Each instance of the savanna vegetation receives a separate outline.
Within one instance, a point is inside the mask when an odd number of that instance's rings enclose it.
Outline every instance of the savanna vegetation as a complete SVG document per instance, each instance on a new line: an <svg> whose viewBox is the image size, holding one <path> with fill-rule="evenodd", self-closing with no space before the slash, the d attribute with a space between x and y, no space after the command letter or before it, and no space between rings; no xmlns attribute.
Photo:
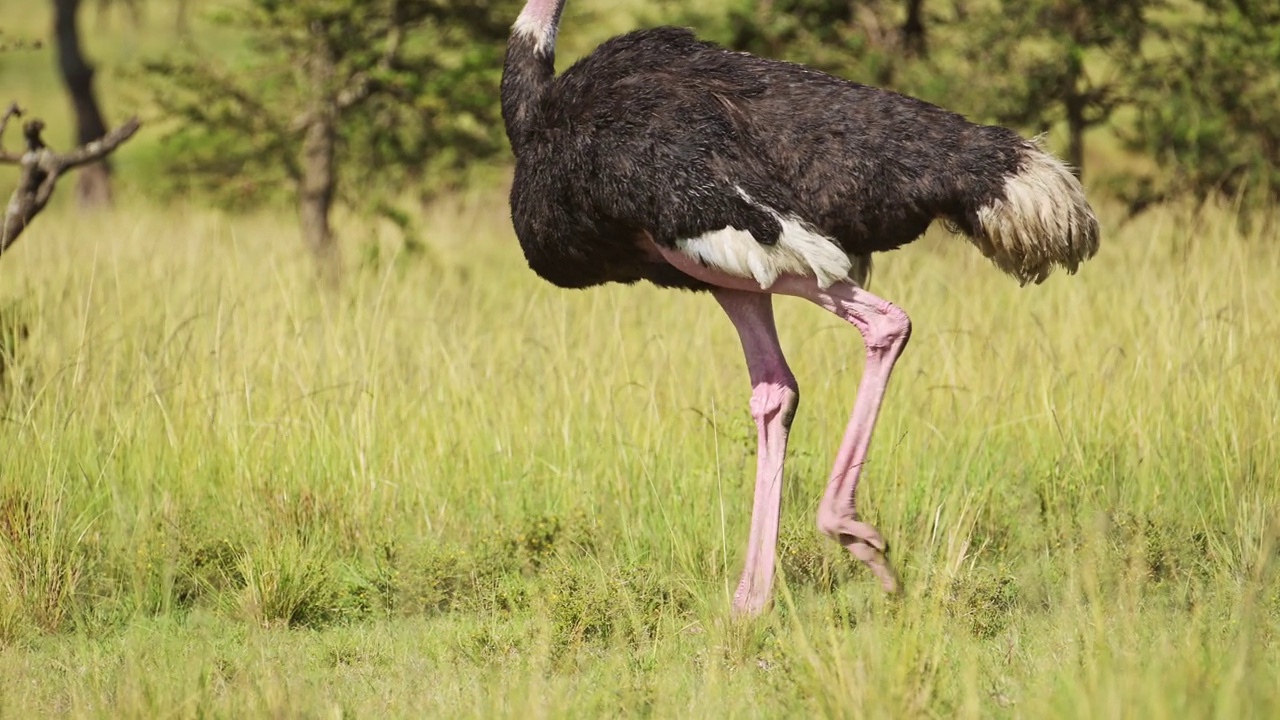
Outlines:
<svg viewBox="0 0 1280 720"><path fill-rule="evenodd" d="M1265 2L1027 3L834 2L570 3L562 37L563 64L613 32L674 16L725 42L900 88L1036 133L1083 166L1104 227L1103 250L1077 274L1023 290L943 231L878 260L872 286L911 312L916 333L895 374L860 496L864 514L888 536L905 591L892 598L813 526L813 514L858 383L862 352L854 330L803 303L779 301L779 329L802 388L785 491L779 597L765 617L746 623L728 614L747 530L756 442L735 331L708 298L638 286L566 293L539 281L525 266L509 227L503 187L507 155L492 104L505 30L519 3L139 2L77 8L84 53L106 130L137 112L143 127L111 156L108 194L63 188L0 260L0 715L16 717L1274 717L1280 714L1280 316L1280 241L1275 220L1277 36ZM0 95L45 118L45 140L64 150L83 141L55 59L54 4L1 0ZM307 241L323 198L326 247ZM0 167L6 195L18 175Z"/></svg>

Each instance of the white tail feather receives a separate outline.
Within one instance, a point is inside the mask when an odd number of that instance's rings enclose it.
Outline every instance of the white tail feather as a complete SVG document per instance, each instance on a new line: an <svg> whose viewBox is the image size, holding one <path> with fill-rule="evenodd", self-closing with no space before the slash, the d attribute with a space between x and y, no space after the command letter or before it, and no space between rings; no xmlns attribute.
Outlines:
<svg viewBox="0 0 1280 720"><path fill-rule="evenodd" d="M1027 143L1020 170L1008 178L1004 186L1004 197L977 209L978 223L974 244L1002 270L1016 278L1024 285L1029 282L1041 283L1056 265L1073 274L1080 264L1094 255L1099 247L1099 224L1086 199L1081 183L1061 161L1032 143Z"/></svg>

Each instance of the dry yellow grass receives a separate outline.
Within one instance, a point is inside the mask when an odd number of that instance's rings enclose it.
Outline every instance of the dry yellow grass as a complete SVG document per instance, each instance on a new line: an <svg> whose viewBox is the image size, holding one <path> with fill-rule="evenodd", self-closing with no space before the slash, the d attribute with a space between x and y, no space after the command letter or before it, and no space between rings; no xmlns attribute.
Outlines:
<svg viewBox="0 0 1280 720"><path fill-rule="evenodd" d="M6 368L0 394L0 715L18 717L294 716L463 717L1274 717L1280 714L1280 583L1277 578L1280 473L1280 255L1275 231L1240 232L1229 210L1162 209L1123 226L1103 204L1103 250L1076 275L1021 290L964 243L940 234L879 259L872 287L910 312L916 332L894 378L862 487L861 506L889 539L907 591L892 601L813 528L813 513L853 398L863 355L855 331L811 306L780 299L778 325L803 391L788 469L781 551L784 582L773 610L756 624L734 623L727 611L746 536L755 448L746 376L734 330L709 298L642 287L560 292L525 269L500 195L480 193L432 208L421 220L428 253L402 254L394 240L350 217L340 220L351 275L336 297L317 294L290 215L232 216L133 198L138 163L160 146L147 130L118 157L125 188L116 211L77 217L62 197L0 261L0 345ZM146 98L118 69L170 42L156 13L140 31L121 24L91 43L113 120ZM0 100L18 99L51 120L50 140L66 139L64 108L47 55L0 55ZM43 33L46 17L0 0L7 37Z"/></svg>
<svg viewBox="0 0 1280 720"><path fill-rule="evenodd" d="M203 211L128 203L106 216L46 215L0 267L6 317L24 317L30 332L7 372L0 440L0 695L5 715L390 715L1001 716L1271 717L1277 708L1277 436L1280 263L1274 235L1241 236L1227 214L1163 211L1119 228L1105 211L1104 249L1079 274L1021 290L960 241L938 235L881 259L872 287L910 311L917 331L894 380L863 488L862 506L891 540L908 592L892 602L812 528L812 513L855 390L862 353L855 332L810 306L780 300L781 334L803 388L784 507L784 590L774 611L757 625L737 626L726 613L748 520L755 433L744 404L749 390L732 328L708 298L641 287L563 293L525 269L499 197L474 197L426 217L430 256L398 256L387 242L377 264L359 264L372 231L344 222L353 272L339 298L320 300L288 217L229 218Z"/></svg>

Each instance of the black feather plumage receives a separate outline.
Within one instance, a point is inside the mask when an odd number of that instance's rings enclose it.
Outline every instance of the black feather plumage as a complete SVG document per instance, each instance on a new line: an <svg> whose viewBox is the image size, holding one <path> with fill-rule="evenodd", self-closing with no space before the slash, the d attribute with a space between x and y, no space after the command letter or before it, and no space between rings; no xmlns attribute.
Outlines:
<svg viewBox="0 0 1280 720"><path fill-rule="evenodd" d="M1027 141L1006 128L972 124L961 116L915 98L841 79L800 65L729 51L680 28L660 27L614 37L555 78L552 58L526 39L514 36L509 46L502 90L503 114L517 163L511 198L513 222L530 267L548 281L566 288L646 279L659 285L698 289L703 286L644 252L644 234L663 246L730 226L748 231L763 245L778 242L779 220L742 196L798 218L855 257L890 250L919 238L934 220L944 219L966 234L976 233L976 209L1001 198L1007 178L1017 172Z"/></svg>

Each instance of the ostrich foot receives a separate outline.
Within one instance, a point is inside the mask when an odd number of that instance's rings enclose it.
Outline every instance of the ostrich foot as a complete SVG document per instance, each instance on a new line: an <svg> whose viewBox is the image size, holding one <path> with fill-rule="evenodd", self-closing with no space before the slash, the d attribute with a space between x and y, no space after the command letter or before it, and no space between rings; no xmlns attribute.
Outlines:
<svg viewBox="0 0 1280 720"><path fill-rule="evenodd" d="M853 517L842 517L822 510L819 514L818 526L820 530L841 544L857 559L866 565L877 578L886 593L895 593L898 588L897 578L888 560L888 547L882 536L876 528Z"/></svg>

